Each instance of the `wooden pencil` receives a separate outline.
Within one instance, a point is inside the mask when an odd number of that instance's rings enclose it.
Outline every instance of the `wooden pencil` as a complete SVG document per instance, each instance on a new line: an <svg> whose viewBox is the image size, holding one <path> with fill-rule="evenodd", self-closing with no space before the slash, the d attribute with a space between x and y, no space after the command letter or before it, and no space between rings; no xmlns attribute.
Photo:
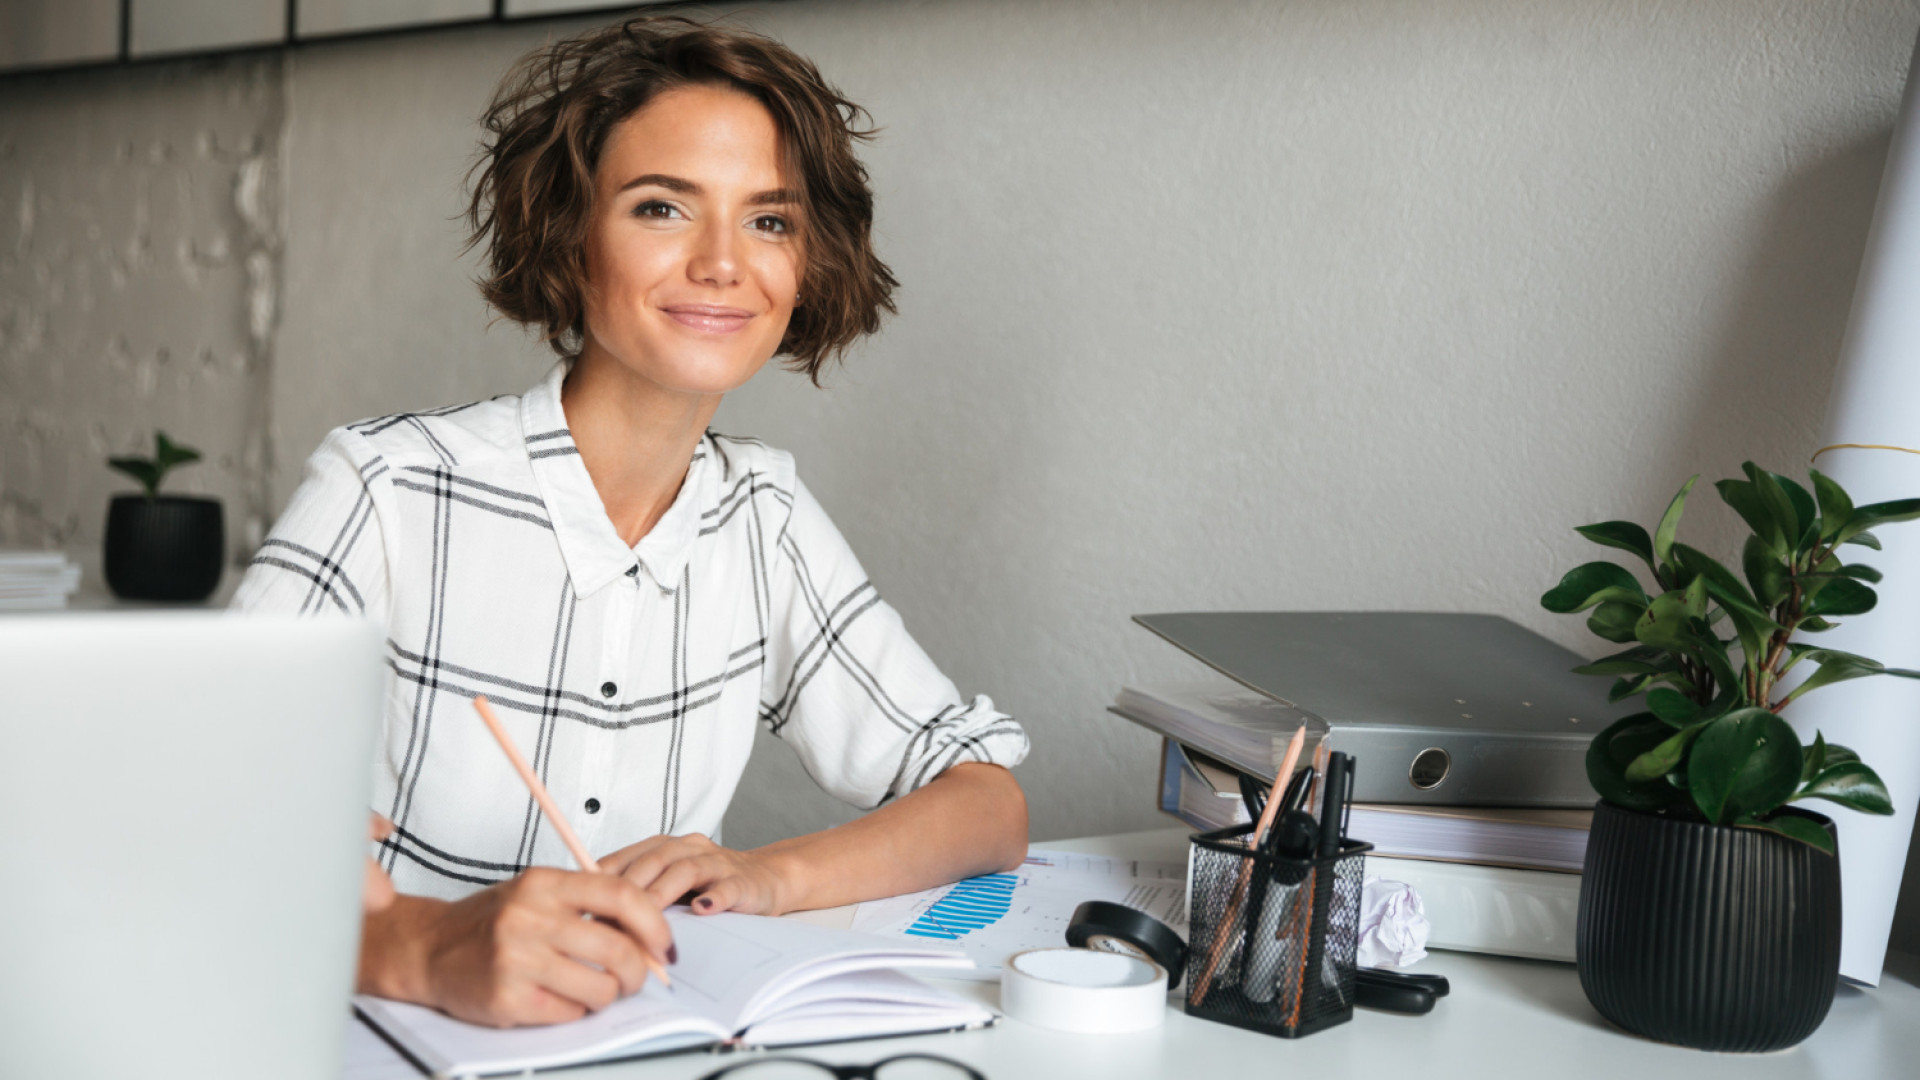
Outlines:
<svg viewBox="0 0 1920 1080"><path fill-rule="evenodd" d="M588 852L542 783L519 752L484 696L477 696L472 700L475 708L540 807L543 813L583 871L589 873L603 873L602 868ZM671 987L672 981L662 964L644 947L641 953L650 971L663 985Z"/></svg>

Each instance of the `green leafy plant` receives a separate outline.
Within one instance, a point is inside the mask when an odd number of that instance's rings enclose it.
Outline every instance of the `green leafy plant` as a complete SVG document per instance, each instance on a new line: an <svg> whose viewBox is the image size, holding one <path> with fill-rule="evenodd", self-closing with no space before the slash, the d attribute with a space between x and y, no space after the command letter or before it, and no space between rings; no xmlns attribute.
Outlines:
<svg viewBox="0 0 1920 1080"><path fill-rule="evenodd" d="M163 478L174 467L198 461L201 457L198 451L173 442L163 432L155 431L155 453L152 458L132 457L113 457L108 460L109 467L133 478L141 483L149 502L155 498Z"/></svg>
<svg viewBox="0 0 1920 1080"><path fill-rule="evenodd" d="M1615 678L1608 700L1618 702L1644 694L1645 709L1616 722L1593 739L1586 761L1590 782L1603 798L1625 808L1691 817L1713 824L1763 828L1832 852L1827 832L1808 818L1778 812L1790 802L1818 797L1864 813L1892 814L1892 803L1881 778L1852 751L1817 737L1806 747L1778 713L1807 692L1870 674L1920 678L1920 671L1886 667L1875 660L1795 639L1834 628L1836 618L1864 614L1876 605L1880 573L1865 564L1844 564L1838 551L1849 544L1879 550L1874 527L1920 518L1920 498L1856 507L1838 483L1810 469L1812 492L1790 478L1743 463L1744 479L1720 480L1714 487L1750 528L1738 573L1675 537L1696 474L1681 487L1652 533L1632 522L1608 521L1575 530L1596 543L1631 553L1644 563L1656 587L1650 592L1627 566L1595 561L1574 568L1540 602L1556 614L1590 611L1586 625L1601 638L1633 647L1573 670ZM1781 681L1802 664L1815 669L1782 693Z"/></svg>

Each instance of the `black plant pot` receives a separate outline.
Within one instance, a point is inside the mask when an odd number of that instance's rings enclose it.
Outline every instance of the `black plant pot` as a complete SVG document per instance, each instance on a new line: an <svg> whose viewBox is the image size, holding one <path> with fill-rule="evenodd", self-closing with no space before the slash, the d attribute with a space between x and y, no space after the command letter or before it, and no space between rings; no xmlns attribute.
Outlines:
<svg viewBox="0 0 1920 1080"><path fill-rule="evenodd" d="M1623 809L1603 800L1597 804L1585 860L1577 929L1578 970L1584 992L1600 1014L1627 1030L1662 1041L1708 1050L1758 1052L1794 1046L1817 1030L1829 1010L1837 987L1841 934L1840 860L1803 844L1763 830L1706 825ZM1832 822L1820 815L1791 808L1785 811L1812 819L1833 835Z"/></svg>
<svg viewBox="0 0 1920 1080"><path fill-rule="evenodd" d="M184 496L159 496L150 500L142 495L120 495L111 500L106 529L103 571L113 593L126 599L195 603L208 597L219 583L224 560L224 525L222 507L217 500Z"/></svg>

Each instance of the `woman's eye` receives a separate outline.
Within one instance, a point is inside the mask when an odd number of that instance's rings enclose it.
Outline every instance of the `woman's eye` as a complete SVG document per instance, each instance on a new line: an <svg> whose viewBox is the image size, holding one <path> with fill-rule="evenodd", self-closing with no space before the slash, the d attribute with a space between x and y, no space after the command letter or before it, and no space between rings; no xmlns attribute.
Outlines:
<svg viewBox="0 0 1920 1080"><path fill-rule="evenodd" d="M645 218L669 218L680 215L678 209L671 204L660 200L645 200L636 206L633 211L634 216Z"/></svg>
<svg viewBox="0 0 1920 1080"><path fill-rule="evenodd" d="M790 232L790 225L786 219L777 215L763 215L753 220L753 227L761 231L776 234L785 234Z"/></svg>

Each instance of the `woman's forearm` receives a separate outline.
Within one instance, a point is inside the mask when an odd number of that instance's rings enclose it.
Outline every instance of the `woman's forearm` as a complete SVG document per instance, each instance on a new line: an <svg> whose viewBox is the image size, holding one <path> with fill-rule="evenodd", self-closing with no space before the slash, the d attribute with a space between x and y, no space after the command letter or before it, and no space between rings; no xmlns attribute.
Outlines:
<svg viewBox="0 0 1920 1080"><path fill-rule="evenodd" d="M1011 772L997 764L965 763L953 766L925 786L848 824L756 848L751 855L766 861L780 881L778 911L818 909L906 893L1020 865L1027 849L1027 810L1023 791Z"/></svg>

